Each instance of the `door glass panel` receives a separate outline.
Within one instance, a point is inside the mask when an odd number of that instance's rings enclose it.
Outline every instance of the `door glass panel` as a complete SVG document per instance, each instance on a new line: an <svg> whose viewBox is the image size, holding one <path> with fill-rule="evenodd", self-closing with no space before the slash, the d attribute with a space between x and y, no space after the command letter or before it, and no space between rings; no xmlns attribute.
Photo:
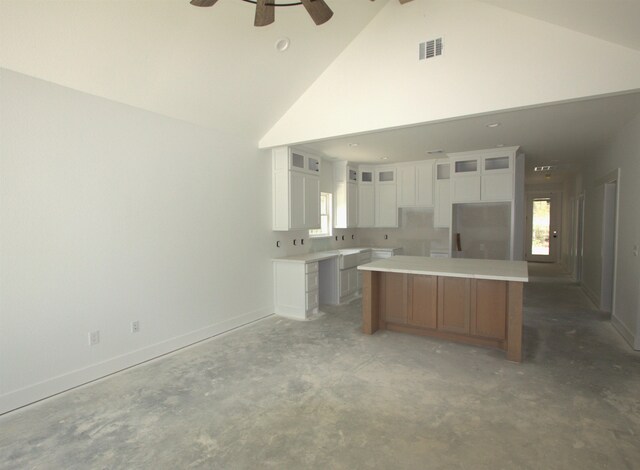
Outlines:
<svg viewBox="0 0 640 470"><path fill-rule="evenodd" d="M469 160L467 161L459 161L455 162L455 172L457 173L476 172L478 168L477 167L477 160Z"/></svg>
<svg viewBox="0 0 640 470"><path fill-rule="evenodd" d="M549 236L550 234L550 198L539 198L533 200L532 221L532 238L531 254L546 256L550 254Z"/></svg>

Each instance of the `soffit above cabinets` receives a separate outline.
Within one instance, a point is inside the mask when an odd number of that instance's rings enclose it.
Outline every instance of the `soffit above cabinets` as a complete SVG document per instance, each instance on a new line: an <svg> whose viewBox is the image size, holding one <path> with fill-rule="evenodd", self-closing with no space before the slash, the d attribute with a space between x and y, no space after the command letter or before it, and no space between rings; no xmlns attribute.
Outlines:
<svg viewBox="0 0 640 470"><path fill-rule="evenodd" d="M299 146L327 158L342 159L360 163L388 163L446 157L446 153L451 153L512 146L520 146L527 157L527 168L542 164L552 164L556 166L556 171L569 173L575 170L583 159L592 155L593 151L600 147L636 115L640 113L640 92L631 93L505 112L358 135L303 144ZM443 149L443 153L428 154L430 150ZM498 123L498 127L487 127L493 123Z"/></svg>

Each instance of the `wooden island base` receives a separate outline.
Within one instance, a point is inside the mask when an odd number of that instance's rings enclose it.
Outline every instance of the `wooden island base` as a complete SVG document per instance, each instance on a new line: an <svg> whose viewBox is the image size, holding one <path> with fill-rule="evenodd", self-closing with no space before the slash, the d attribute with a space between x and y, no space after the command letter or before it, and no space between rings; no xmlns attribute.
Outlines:
<svg viewBox="0 0 640 470"><path fill-rule="evenodd" d="M367 270L363 270L363 296L362 301L364 334L374 334L379 328L400 332L435 337L468 344L505 350L507 359L516 362L522 362L522 326L523 282L512 281L412 274Z"/></svg>

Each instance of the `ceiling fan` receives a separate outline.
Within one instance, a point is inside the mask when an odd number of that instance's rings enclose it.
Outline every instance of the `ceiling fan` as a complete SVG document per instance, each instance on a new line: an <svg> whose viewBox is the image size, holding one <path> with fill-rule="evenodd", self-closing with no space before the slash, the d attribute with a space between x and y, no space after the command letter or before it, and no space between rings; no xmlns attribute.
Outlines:
<svg viewBox="0 0 640 470"><path fill-rule="evenodd" d="M241 0L248 3L252 3L256 5L256 10L254 24L256 26L265 26L275 22L275 8L292 6L303 5L317 26L326 22L333 16L333 12L325 2L324 0L307 0L291 1L284 3L277 3L277 0ZM195 6L202 7L211 7L219 0L191 0L190 3ZM413 0L398 0L402 5Z"/></svg>

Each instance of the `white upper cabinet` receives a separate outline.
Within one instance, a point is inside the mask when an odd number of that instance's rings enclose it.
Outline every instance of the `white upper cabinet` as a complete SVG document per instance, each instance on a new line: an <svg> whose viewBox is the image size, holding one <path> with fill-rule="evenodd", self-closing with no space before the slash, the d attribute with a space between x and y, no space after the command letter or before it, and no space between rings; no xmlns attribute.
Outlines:
<svg viewBox="0 0 640 470"><path fill-rule="evenodd" d="M495 157L483 157L482 162L481 197L481 201L509 201L513 199L514 169L514 160L515 154Z"/></svg>
<svg viewBox="0 0 640 470"><path fill-rule="evenodd" d="M390 167L382 166L375 169L375 227L398 227L398 221L397 188L396 179L396 171L395 167Z"/></svg>
<svg viewBox="0 0 640 470"><path fill-rule="evenodd" d="M358 195L358 200L357 223L358 227L366 228L375 227L375 206L374 183L374 167L360 166L358 170L358 183L357 187Z"/></svg>
<svg viewBox="0 0 640 470"><path fill-rule="evenodd" d="M416 163L406 164L398 166L397 171L398 207L432 207L434 204L434 192L433 171L434 165L433 161L424 161Z"/></svg>
<svg viewBox="0 0 640 470"><path fill-rule="evenodd" d="M334 228L353 228L358 226L358 171L356 167L344 161L334 162Z"/></svg>
<svg viewBox="0 0 640 470"><path fill-rule="evenodd" d="M435 181L434 196L435 200L434 211L434 227L443 228L449 228L451 221L451 215L450 178L450 169L451 165L448 160L438 160L435 164Z"/></svg>
<svg viewBox="0 0 640 470"><path fill-rule="evenodd" d="M451 193L452 203L477 202L500 202L513 200L515 154L517 147L497 149L450 154L452 168L451 185Z"/></svg>
<svg viewBox="0 0 640 470"><path fill-rule="evenodd" d="M272 150L272 227L274 231L282 231L302 229L312 229L320 227L320 189L319 178L321 167L321 160L314 156L293 151L288 147L279 147Z"/></svg>

